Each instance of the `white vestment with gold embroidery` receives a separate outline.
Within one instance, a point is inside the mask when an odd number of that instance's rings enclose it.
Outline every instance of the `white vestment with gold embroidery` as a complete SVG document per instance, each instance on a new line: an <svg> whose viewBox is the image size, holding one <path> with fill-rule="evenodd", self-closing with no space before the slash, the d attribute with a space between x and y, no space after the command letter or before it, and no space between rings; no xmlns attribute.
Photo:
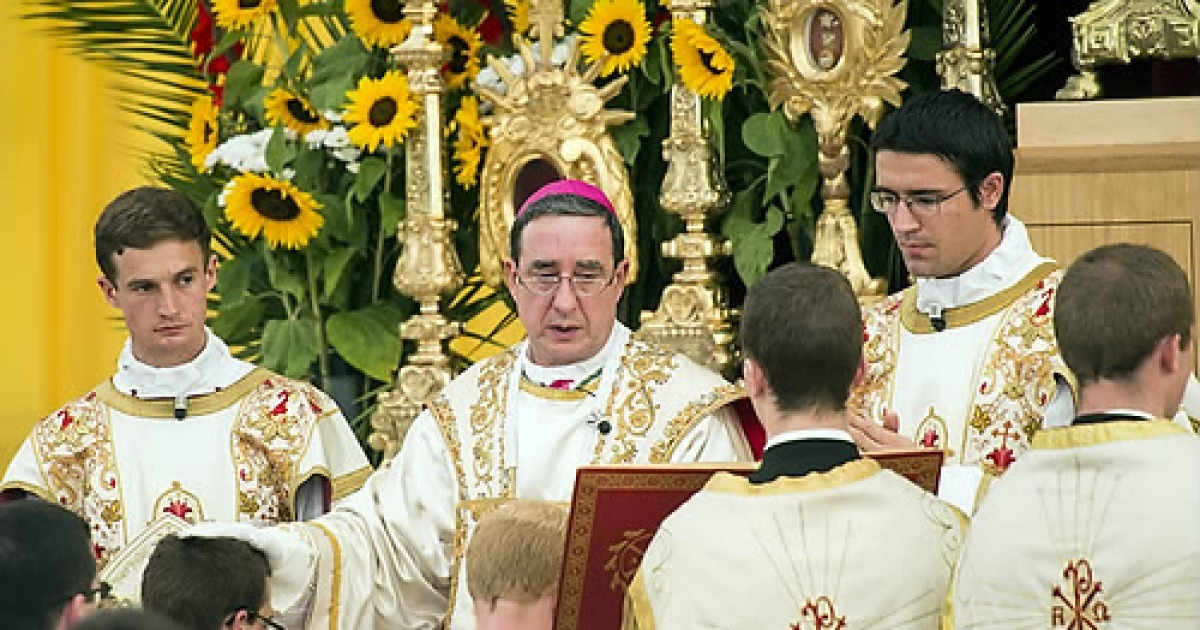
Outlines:
<svg viewBox="0 0 1200 630"><path fill-rule="evenodd" d="M625 628L669 630L773 628L872 628L937 630L942 617L953 567L967 524L963 513L868 459L859 459L822 473L780 478L758 486L730 473L717 473L704 487L664 521L648 548L629 592Z"/></svg>
<svg viewBox="0 0 1200 630"><path fill-rule="evenodd" d="M938 494L971 514L984 473L1001 474L1028 446L1030 437L1045 424L1066 424L1075 410L1067 385L1072 380L1058 353L1052 328L1053 296L1062 274L1053 262L1034 253L1023 225L1010 215L1000 244L985 260L955 279L917 279L917 284L864 310L866 377L852 392L851 407L865 417L879 422L885 410L899 415L899 432L921 445L945 449L947 458ZM943 315L946 326L940 332L932 326L931 314Z"/></svg>
<svg viewBox="0 0 1200 630"><path fill-rule="evenodd" d="M474 628L474 616L463 573L463 554L476 519L485 511L513 497L570 502L577 467L585 464L713 461L750 461L750 453L739 423L727 405L745 395L740 389L687 359L631 339L619 323L603 352L588 365L611 363L610 384L579 400L557 395L522 379L518 365L525 364L523 345L476 364L454 380L411 427L394 461L371 477L364 488L323 517L287 531L303 534L313 552L315 589L308 602L309 627L366 630L389 628L440 628L445 619L449 628ZM272 578L291 584L304 583L303 576L276 575ZM600 421L610 422L607 435L597 429Z"/></svg>
<svg viewBox="0 0 1200 630"><path fill-rule="evenodd" d="M331 482L333 499L339 499L359 488L370 473L369 463L333 400L315 388L234 359L225 345L210 333L205 349L192 364L159 370L135 362L127 346L114 379L60 408L35 426L7 470L0 488L22 490L73 509L89 523L100 568L163 515L173 515L192 523L208 520L275 523L294 520L304 505L299 489L309 480L322 476ZM186 400L186 417L176 420L174 396L179 391ZM317 497L306 500L309 505L323 504L324 484L307 484Z"/></svg>
<svg viewBox="0 0 1200 630"><path fill-rule="evenodd" d="M976 514L960 560L953 593L954 627L1030 629L1102 628L1106 630L1200 627L1200 439L1168 420L1128 420L1044 430L1034 437L1032 448L1004 476L994 482Z"/></svg>

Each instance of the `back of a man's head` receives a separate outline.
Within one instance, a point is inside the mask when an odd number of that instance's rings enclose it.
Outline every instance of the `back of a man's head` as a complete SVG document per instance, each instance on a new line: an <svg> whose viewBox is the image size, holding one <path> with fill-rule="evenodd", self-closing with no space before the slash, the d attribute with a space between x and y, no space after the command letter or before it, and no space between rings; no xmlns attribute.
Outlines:
<svg viewBox="0 0 1200 630"><path fill-rule="evenodd" d="M179 625L168 619L150 611L135 609L113 609L100 611L77 624L72 626L70 630L183 630Z"/></svg>
<svg viewBox="0 0 1200 630"><path fill-rule="evenodd" d="M563 558L568 511L565 505L550 502L527 500L517 500L505 504L486 514L481 518L471 538L466 554L468 590L476 606L476 617L480 627L488 626L487 614L497 612L497 603L503 599L515 605L538 606L539 601L555 598ZM489 627L499 627L504 624L492 623Z"/></svg>
<svg viewBox="0 0 1200 630"><path fill-rule="evenodd" d="M248 542L231 538L212 538L167 536L159 542L149 560L142 579L141 597L144 608L169 618L187 630L216 630L222 627L231 616L242 610L256 615L266 602L266 583L270 573L267 558Z"/></svg>
<svg viewBox="0 0 1200 630"><path fill-rule="evenodd" d="M79 595L91 600L89 593L96 575L96 564L87 524L77 515L56 504L30 498L0 504L0 628L7 630L51 630L56 625Z"/></svg>
<svg viewBox="0 0 1200 630"><path fill-rule="evenodd" d="M105 277L116 283L115 257L128 249L149 249L165 241L195 242L200 248L204 260L208 259L211 249L211 231L198 207L187 197L174 189L145 186L133 189L121 194L108 204L98 219L94 229L94 244L96 261Z"/></svg>
<svg viewBox="0 0 1200 630"><path fill-rule="evenodd" d="M791 263L771 271L749 290L744 304L741 331L743 354L761 368L780 412L800 411L835 412L843 410L862 357L862 324L860 308L849 282L838 272L828 268L801 263Z"/></svg>
<svg viewBox="0 0 1200 630"><path fill-rule="evenodd" d="M1189 343L1194 319L1194 305L1187 276L1171 256L1151 247L1129 244L1116 244L1099 247L1080 256L1068 269L1058 288L1054 316L1054 327L1060 352L1067 366L1074 374L1082 387L1101 380L1122 380L1130 378L1164 338L1180 335L1180 345Z"/></svg>

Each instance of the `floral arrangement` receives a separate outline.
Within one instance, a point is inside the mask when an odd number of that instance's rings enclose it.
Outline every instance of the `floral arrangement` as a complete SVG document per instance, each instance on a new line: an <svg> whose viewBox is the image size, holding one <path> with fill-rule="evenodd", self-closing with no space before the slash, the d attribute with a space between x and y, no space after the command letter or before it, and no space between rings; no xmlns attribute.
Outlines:
<svg viewBox="0 0 1200 630"><path fill-rule="evenodd" d="M151 161L160 180L184 192L204 208L223 256L211 325L224 339L264 365L290 375L316 375L324 381L346 364L361 375L358 396L387 385L403 351L397 328L416 308L391 285L391 271L398 256L397 223L405 217L404 143L420 112L404 75L387 54L412 32L400 0L112 0L83 8L68 0L31 0L30 17L52 19L78 48L117 67L130 83L134 112L149 121L171 151ZM630 172L639 229L642 272L622 303L621 318L634 326L642 310L653 308L673 269L659 257L658 246L679 231L678 220L660 209L657 196L665 168L659 148L669 129L669 92L676 79L704 98L703 114L734 197L718 228L735 244L730 279L733 297L774 265L808 257L819 206L815 135L811 123L791 124L768 106L766 56L760 44L759 4L750 0L722 0L707 24L672 19L663 0L566 0L567 36L553 43L553 62L561 65L578 56L581 64L600 64L600 83L625 75L628 81L608 106L635 112L635 119L611 131ZM439 8L432 35L451 53L442 71L447 88L443 116L452 182L450 215L460 226L453 238L465 270L478 265L478 175L488 150L489 105L476 97L476 86L503 92L498 69L518 76L526 71L515 42L531 30L529 0L455 0ZM1053 61L1045 58L1023 68L1012 66L1032 27L1029 0L989 0L1002 94L1009 100ZM913 34L902 79L915 91L937 87L932 59L941 42L938 3L910 2L908 25ZM861 217L866 262L872 272L904 278L886 224L867 213ZM445 307L451 320L465 321L504 297L474 280ZM867 168L862 129L854 129L851 177L855 195L865 200ZM490 343L491 333L473 333L480 345Z"/></svg>

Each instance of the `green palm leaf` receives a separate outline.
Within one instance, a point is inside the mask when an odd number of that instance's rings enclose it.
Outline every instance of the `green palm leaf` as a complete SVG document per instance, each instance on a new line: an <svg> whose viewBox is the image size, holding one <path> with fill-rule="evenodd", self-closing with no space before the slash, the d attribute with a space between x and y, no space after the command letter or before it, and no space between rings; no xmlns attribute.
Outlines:
<svg viewBox="0 0 1200 630"><path fill-rule="evenodd" d="M41 22L49 34L62 40L73 50L85 58L98 62L116 72L122 108L134 115L135 126L173 145L181 138L187 126L191 102L208 89L192 55L189 35L196 22L198 0L26 0L24 17Z"/></svg>

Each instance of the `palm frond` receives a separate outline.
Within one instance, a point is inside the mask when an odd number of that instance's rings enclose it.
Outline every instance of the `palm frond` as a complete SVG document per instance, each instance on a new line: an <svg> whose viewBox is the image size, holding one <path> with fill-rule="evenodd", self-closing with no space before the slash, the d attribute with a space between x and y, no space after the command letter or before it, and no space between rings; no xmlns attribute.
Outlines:
<svg viewBox="0 0 1200 630"><path fill-rule="evenodd" d="M1062 60L1051 52L1017 68L1017 64L1030 43L1036 35L1035 4L1029 0L986 0L985 6L989 16L992 45L996 55L994 70L1002 98L1007 102L1014 102L1033 83L1057 65Z"/></svg>
<svg viewBox="0 0 1200 630"><path fill-rule="evenodd" d="M207 89L192 54L190 34L196 23L198 0L26 0L23 17L42 23L47 33L60 40L82 57L96 61L116 72L123 107L139 120L148 119L155 124L148 129L163 140L171 141L181 137L188 123L190 103Z"/></svg>

